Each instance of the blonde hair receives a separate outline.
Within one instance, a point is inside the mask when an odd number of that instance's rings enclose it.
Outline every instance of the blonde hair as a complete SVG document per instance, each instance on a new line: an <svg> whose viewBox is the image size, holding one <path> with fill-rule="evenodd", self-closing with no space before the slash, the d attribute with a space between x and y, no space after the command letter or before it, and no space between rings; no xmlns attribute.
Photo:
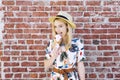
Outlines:
<svg viewBox="0 0 120 80"><path fill-rule="evenodd" d="M67 33L65 37L64 36L65 40L65 42L64 40L66 50L68 50L71 46L72 34L72 28L69 23L66 23L68 22L60 18L57 18L53 21L58 20L59 20L65 23L67 27L66 26L67 30ZM54 38L56 34L54 24L53 22L52 27L52 34L54 42L52 46L53 48L56 44L56 40L55 42Z"/></svg>

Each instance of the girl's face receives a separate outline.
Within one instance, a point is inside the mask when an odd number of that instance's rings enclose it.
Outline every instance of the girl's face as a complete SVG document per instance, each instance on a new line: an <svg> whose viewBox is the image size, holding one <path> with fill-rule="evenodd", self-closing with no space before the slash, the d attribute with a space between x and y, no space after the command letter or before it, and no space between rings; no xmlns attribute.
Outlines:
<svg viewBox="0 0 120 80"><path fill-rule="evenodd" d="M54 25L55 30L56 34L61 35L62 38L64 38L67 32L67 26L64 22L59 20L55 20Z"/></svg>

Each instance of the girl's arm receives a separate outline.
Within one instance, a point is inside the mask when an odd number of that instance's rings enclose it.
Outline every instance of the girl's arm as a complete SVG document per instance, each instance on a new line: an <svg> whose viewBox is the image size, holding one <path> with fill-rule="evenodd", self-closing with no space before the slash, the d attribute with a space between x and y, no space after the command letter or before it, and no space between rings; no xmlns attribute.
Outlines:
<svg viewBox="0 0 120 80"><path fill-rule="evenodd" d="M84 63L82 62L78 62L78 73L80 77L80 80L85 80L85 70Z"/></svg>

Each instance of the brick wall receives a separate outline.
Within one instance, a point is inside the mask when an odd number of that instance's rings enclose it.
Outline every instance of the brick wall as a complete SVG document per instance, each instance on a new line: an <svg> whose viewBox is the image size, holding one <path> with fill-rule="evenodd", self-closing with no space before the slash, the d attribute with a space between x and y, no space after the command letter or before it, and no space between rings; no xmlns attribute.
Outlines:
<svg viewBox="0 0 120 80"><path fill-rule="evenodd" d="M83 37L85 45L85 53L87 57L87 59L85 62L86 76L86 80L119 80L120 78L120 6L120 1L118 0L82 0L72 1L66 0L62 1L52 0L54 1L48 0L1 0L0 3L0 59L1 59L0 63L1 79L8 79L15 80L19 79L23 80L30 80L28 79L37 80L35 79L41 80L45 80L50 77L50 72L46 73L44 70L43 59L44 61L45 49L48 39L51 38L51 29L50 24L48 21L48 17L55 15L58 11L63 10L61 11L66 11L71 14L74 18L74 21L77 26L77 27L74 32L75 32L74 36L78 36L80 35Z"/></svg>

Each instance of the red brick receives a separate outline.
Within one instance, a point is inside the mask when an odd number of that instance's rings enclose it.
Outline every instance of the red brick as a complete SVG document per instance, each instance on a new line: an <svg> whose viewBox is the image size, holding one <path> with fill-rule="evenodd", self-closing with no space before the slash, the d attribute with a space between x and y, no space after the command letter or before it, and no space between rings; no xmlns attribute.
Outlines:
<svg viewBox="0 0 120 80"><path fill-rule="evenodd" d="M60 11L60 7L58 6L53 6L51 7L53 11Z"/></svg>
<svg viewBox="0 0 120 80"><path fill-rule="evenodd" d="M5 12L4 15L6 17L13 17L14 16L13 12Z"/></svg>
<svg viewBox="0 0 120 80"><path fill-rule="evenodd" d="M36 66L37 65L36 62L22 62L21 65L24 66Z"/></svg>
<svg viewBox="0 0 120 80"><path fill-rule="evenodd" d="M5 35L4 35L3 39L13 39L14 37L15 36L11 34L7 34Z"/></svg>
<svg viewBox="0 0 120 80"><path fill-rule="evenodd" d="M34 51L23 51L22 50L21 55L28 55L26 56L31 55L36 55L38 54Z"/></svg>
<svg viewBox="0 0 120 80"><path fill-rule="evenodd" d="M106 6L107 4L107 6L114 5L114 6L120 2L118 1L104 1L104 5Z"/></svg>
<svg viewBox="0 0 120 80"><path fill-rule="evenodd" d="M99 78L105 78L105 74L101 74L103 73L99 74Z"/></svg>
<svg viewBox="0 0 120 80"><path fill-rule="evenodd" d="M4 27L7 29L10 28L14 28L14 24L8 23L7 25L6 23Z"/></svg>
<svg viewBox="0 0 120 80"><path fill-rule="evenodd" d="M41 33L51 33L52 32L51 29L41 29Z"/></svg>
<svg viewBox="0 0 120 80"><path fill-rule="evenodd" d="M109 21L112 22L120 22L120 18L109 18Z"/></svg>
<svg viewBox="0 0 120 80"><path fill-rule="evenodd" d="M108 29L108 33L120 33L120 30L118 29Z"/></svg>
<svg viewBox="0 0 120 80"><path fill-rule="evenodd" d="M10 22L23 22L23 18L8 18L7 21Z"/></svg>
<svg viewBox="0 0 120 80"><path fill-rule="evenodd" d="M97 57L97 61L112 61L112 57Z"/></svg>
<svg viewBox="0 0 120 80"><path fill-rule="evenodd" d="M31 13L27 12L17 12L14 14L18 17L30 17L31 15Z"/></svg>
<svg viewBox="0 0 120 80"><path fill-rule="evenodd" d="M6 57L5 56L1 57L1 61L10 61L10 57Z"/></svg>
<svg viewBox="0 0 120 80"><path fill-rule="evenodd" d="M21 11L28 11L28 6L21 6Z"/></svg>
<svg viewBox="0 0 120 80"><path fill-rule="evenodd" d="M103 55L106 56L119 56L119 53L117 52L104 52Z"/></svg>
<svg viewBox="0 0 120 80"><path fill-rule="evenodd" d="M94 7L87 7L87 11L94 11L95 10Z"/></svg>
<svg viewBox="0 0 120 80"><path fill-rule="evenodd" d="M91 44L93 42L90 40L84 40L84 43L87 44Z"/></svg>
<svg viewBox="0 0 120 80"><path fill-rule="evenodd" d="M22 74L18 73L14 75L14 78L21 78L22 76Z"/></svg>
<svg viewBox="0 0 120 80"><path fill-rule="evenodd" d="M43 50L45 48L42 44L42 46L38 45L39 46L35 45L32 45L34 46L29 46L29 49L32 50Z"/></svg>
<svg viewBox="0 0 120 80"><path fill-rule="evenodd" d="M60 6L65 5L68 3L65 1L51 1L50 3L51 7L53 5L62 5Z"/></svg>
<svg viewBox="0 0 120 80"><path fill-rule="evenodd" d="M37 56L33 57L29 57L28 60L31 61L39 61Z"/></svg>
<svg viewBox="0 0 120 80"><path fill-rule="evenodd" d="M32 5L32 1L26 1L22 0L24 1L16 1L16 5L24 5L27 6L25 5L31 6Z"/></svg>
<svg viewBox="0 0 120 80"><path fill-rule="evenodd" d="M35 74L30 74L30 77L33 78L38 78L38 74L33 73Z"/></svg>
<svg viewBox="0 0 120 80"><path fill-rule="evenodd" d="M104 18L92 18L92 22L104 22Z"/></svg>
<svg viewBox="0 0 120 80"><path fill-rule="evenodd" d="M28 68L31 70L28 72L44 72L44 68Z"/></svg>
<svg viewBox="0 0 120 80"><path fill-rule="evenodd" d="M85 23L84 26L85 28L90 29L92 28L93 29L100 28L102 26L99 24L89 23ZM98 30L99 29L97 29L97 30Z"/></svg>
<svg viewBox="0 0 120 80"><path fill-rule="evenodd" d="M7 7L7 11L19 11L21 9L17 6L5 6Z"/></svg>
<svg viewBox="0 0 120 80"><path fill-rule="evenodd" d="M95 74L89 74L89 78L96 78L98 76Z"/></svg>
<svg viewBox="0 0 120 80"><path fill-rule="evenodd" d="M19 46L14 45L13 47L12 45L12 49L15 50L26 50L27 48L28 47L23 45L21 46L17 45Z"/></svg>
<svg viewBox="0 0 120 80"><path fill-rule="evenodd" d="M118 33L117 38L118 39L120 39L120 35Z"/></svg>
<svg viewBox="0 0 120 80"><path fill-rule="evenodd" d="M100 67L101 65L101 64L96 62L92 62L90 63L89 63L91 67Z"/></svg>
<svg viewBox="0 0 120 80"><path fill-rule="evenodd" d="M85 16L90 16L92 14L89 12L84 12L84 16L87 17Z"/></svg>
<svg viewBox="0 0 120 80"><path fill-rule="evenodd" d="M41 73L39 76L39 78L43 78L47 76L46 75L45 73Z"/></svg>
<svg viewBox="0 0 120 80"><path fill-rule="evenodd" d="M84 19L86 18L80 18L77 16L82 16L84 14L81 12L77 12L77 13L73 11L74 12L68 13L71 15L75 17L77 17L77 19L73 20L76 22L75 20L77 20L80 21L78 20L83 21L88 20L88 18ZM84 20L79 20L82 19Z"/></svg>
<svg viewBox="0 0 120 80"><path fill-rule="evenodd" d="M75 6L80 5L78 6L83 5L83 1L70 1L69 0L68 5L69 5L73 6L71 5Z"/></svg>
<svg viewBox="0 0 120 80"><path fill-rule="evenodd" d="M98 39L99 37L99 35L84 35L83 38L86 39Z"/></svg>
<svg viewBox="0 0 120 80"><path fill-rule="evenodd" d="M24 33L39 33L41 31L38 29L24 29Z"/></svg>
<svg viewBox="0 0 120 80"><path fill-rule="evenodd" d="M48 18L42 18L40 19L42 23L44 22L48 22Z"/></svg>
<svg viewBox="0 0 120 80"><path fill-rule="evenodd" d="M111 11L111 8L109 7L105 7L104 5L103 10L104 11Z"/></svg>
<svg viewBox="0 0 120 80"><path fill-rule="evenodd" d="M113 78L113 74L109 74L111 73L107 74L107 78Z"/></svg>
<svg viewBox="0 0 120 80"><path fill-rule="evenodd" d="M86 1L86 5L93 6L100 6L101 2L102 1Z"/></svg>
<svg viewBox="0 0 120 80"><path fill-rule="evenodd" d="M43 1L35 1L34 0L33 5L40 6L38 5L44 6L45 4L45 2Z"/></svg>
<svg viewBox="0 0 120 80"><path fill-rule="evenodd" d="M36 17L37 16L41 17L46 16L48 16L48 13L46 12L33 12L33 15L32 16Z"/></svg>
<svg viewBox="0 0 120 80"><path fill-rule="evenodd" d="M118 73L119 74L115 74L115 78L120 78L120 74Z"/></svg>
<svg viewBox="0 0 120 80"><path fill-rule="evenodd" d="M6 68L5 67L4 72L10 72L10 68Z"/></svg>
<svg viewBox="0 0 120 80"><path fill-rule="evenodd" d="M39 18L24 18L24 21L29 23L30 22L40 22L42 20Z"/></svg>
<svg viewBox="0 0 120 80"><path fill-rule="evenodd" d="M112 72L119 72L120 70L120 68L112 68Z"/></svg>
<svg viewBox="0 0 120 80"><path fill-rule="evenodd" d="M88 29L77 29L76 28L75 33L90 33L90 30Z"/></svg>
<svg viewBox="0 0 120 80"><path fill-rule="evenodd" d="M107 29L92 29L92 33L98 34L97 33L99 34L102 33L107 33Z"/></svg>
<svg viewBox="0 0 120 80"><path fill-rule="evenodd" d="M117 63L113 62L108 62L110 63L106 62L108 63L103 63L104 68L105 67L108 67L117 66Z"/></svg>
<svg viewBox="0 0 120 80"><path fill-rule="evenodd" d="M27 72L27 68L12 68L12 72Z"/></svg>
<svg viewBox="0 0 120 80"><path fill-rule="evenodd" d="M117 44L120 44L120 40L117 40Z"/></svg>
<svg viewBox="0 0 120 80"><path fill-rule="evenodd" d="M70 9L68 7L64 7L63 5L62 10L63 11L68 11Z"/></svg>
<svg viewBox="0 0 120 80"><path fill-rule="evenodd" d="M52 7L50 6L45 6L44 9L45 7L45 11L51 11L52 9Z"/></svg>
<svg viewBox="0 0 120 80"><path fill-rule="evenodd" d="M42 41L40 40L35 40L35 44L42 44Z"/></svg>
<svg viewBox="0 0 120 80"><path fill-rule="evenodd" d="M98 72L104 72L104 73L108 72L108 74L111 70L108 68L95 68L95 71Z"/></svg>
<svg viewBox="0 0 120 80"><path fill-rule="evenodd" d="M42 24L37 24L33 25L33 27L38 29L47 28L52 28L50 26L44 23L40 23Z"/></svg>
<svg viewBox="0 0 120 80"><path fill-rule="evenodd" d="M116 35L100 35L100 39L116 39Z"/></svg>
<svg viewBox="0 0 120 80"><path fill-rule="evenodd" d="M38 51L38 55L45 55L45 51Z"/></svg>
<svg viewBox="0 0 120 80"><path fill-rule="evenodd" d="M85 46L85 50L96 50L96 46Z"/></svg>
<svg viewBox="0 0 120 80"><path fill-rule="evenodd" d="M27 40L27 44L34 44L34 40Z"/></svg>
<svg viewBox="0 0 120 80"><path fill-rule="evenodd" d="M29 24L25 23L18 23L17 25L16 23L16 28L31 28L31 26Z"/></svg>
<svg viewBox="0 0 120 80"><path fill-rule="evenodd" d="M116 44L117 42L117 40L108 40L108 44Z"/></svg>
<svg viewBox="0 0 120 80"><path fill-rule="evenodd" d="M5 74L5 78L12 78L13 74L14 73L8 73L10 74Z"/></svg>
<svg viewBox="0 0 120 80"><path fill-rule="evenodd" d="M113 50L113 47L111 46L98 46L98 50Z"/></svg>
<svg viewBox="0 0 120 80"><path fill-rule="evenodd" d="M72 7L71 6L70 11L77 11L78 9L78 7Z"/></svg>
<svg viewBox="0 0 120 80"><path fill-rule="evenodd" d="M89 22L89 18L76 18L75 22Z"/></svg>
<svg viewBox="0 0 120 80"><path fill-rule="evenodd" d="M118 17L116 15L118 14L115 12L103 12L99 14L102 16L106 17ZM109 18L109 20L111 23L113 19L113 23L115 19L115 23L116 22L115 18ZM116 18L116 19L117 19L118 18Z"/></svg>
<svg viewBox="0 0 120 80"><path fill-rule="evenodd" d="M120 46L115 46L115 50L120 50Z"/></svg>
<svg viewBox="0 0 120 80"><path fill-rule="evenodd" d="M2 1L2 4L5 5L14 5L16 3L13 1Z"/></svg>
<svg viewBox="0 0 120 80"><path fill-rule="evenodd" d="M4 63L4 66L19 66L19 63L13 62L6 63L8 62Z"/></svg>

